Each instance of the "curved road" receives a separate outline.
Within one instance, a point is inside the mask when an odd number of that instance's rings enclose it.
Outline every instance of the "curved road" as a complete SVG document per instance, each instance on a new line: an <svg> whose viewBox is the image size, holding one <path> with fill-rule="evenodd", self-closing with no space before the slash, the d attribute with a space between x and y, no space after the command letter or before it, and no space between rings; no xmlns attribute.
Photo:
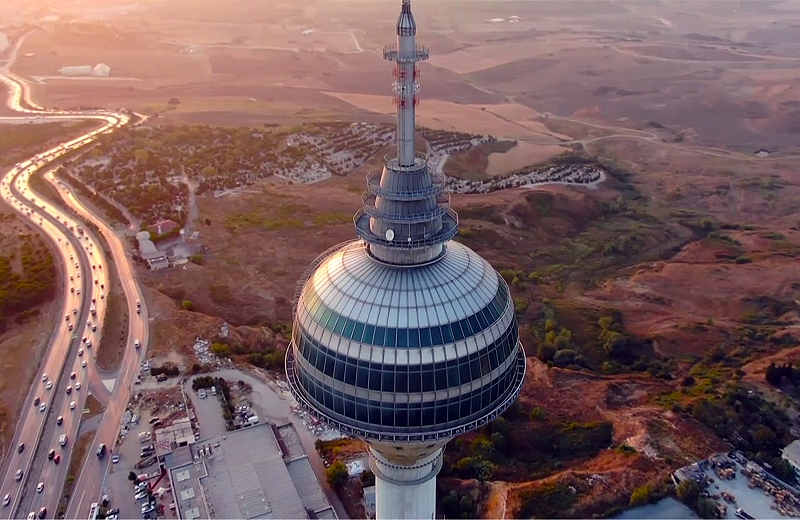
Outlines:
<svg viewBox="0 0 800 520"><path fill-rule="evenodd" d="M67 154L87 146L100 136L128 123L129 115L103 110L82 112L45 110L31 100L28 85L15 75L6 73L0 79L9 89L8 108L49 121L81 118L98 121L101 125L83 135L21 162L4 175L0 181L0 196L33 224L39 226L58 251L57 258L63 269L65 290L61 307L64 317L53 333L39 371L26 399L0 479L0 496L8 494L10 504L0 509L3 518L23 517L46 506L48 518L55 514L87 395L91 391L104 397L106 410L74 487L67 517L80 518L88 513L89 505L99 499L110 458L98 459L92 455L100 443L113 447L135 375L148 342L147 309L143 306L137 314L137 304L142 298L122 242L110 227L82 205L69 189L55 180L51 170L43 177L56 188L73 211L96 225L108 244L127 300L129 332L123 361L115 379L103 382L93 364L94 349L82 343L85 336L94 346L99 343L105 308L105 292L108 288L107 260L99 242L88 229L79 234L78 226L85 227L70 215L35 195L27 185L30 174ZM60 465L48 460L47 452L53 449L61 458ZM45 412L32 404L37 396L45 405ZM67 434L67 443L62 449L57 440L63 434ZM96 301L96 316L90 314L91 297ZM50 391L45 388L44 375L52 384ZM15 480L18 469L24 473L21 481ZM141 340L142 349L134 348L134 340ZM17 446L22 442L26 443L22 453L18 453ZM44 485L41 494L36 489L40 482ZM61 426L55 421L59 415L63 417ZM108 385L114 389L109 398ZM67 386L72 386L71 393L66 393Z"/></svg>

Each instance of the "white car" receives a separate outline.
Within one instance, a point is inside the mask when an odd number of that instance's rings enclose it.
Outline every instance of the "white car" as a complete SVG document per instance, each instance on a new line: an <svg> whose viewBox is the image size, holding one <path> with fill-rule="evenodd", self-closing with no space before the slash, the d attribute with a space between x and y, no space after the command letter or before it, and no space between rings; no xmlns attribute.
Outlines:
<svg viewBox="0 0 800 520"><path fill-rule="evenodd" d="M42 382L46 382L47 380L47 374L43 374L42 377Z"/></svg>
<svg viewBox="0 0 800 520"><path fill-rule="evenodd" d="M44 484L43 482L39 482L36 489L38 494L42 492L44 488Z"/></svg>
<svg viewBox="0 0 800 520"><path fill-rule="evenodd" d="M84 360L81 362L81 366L82 368L86 368L87 364L87 362L88 361Z"/></svg>
<svg viewBox="0 0 800 520"><path fill-rule="evenodd" d="M3 500L3 506L8 506L10 503L10 494L7 493L4 497Z"/></svg>
<svg viewBox="0 0 800 520"><path fill-rule="evenodd" d="M48 381L45 386L47 390L51 390L53 385L51 381Z"/></svg>
<svg viewBox="0 0 800 520"><path fill-rule="evenodd" d="M15 481L20 481L22 477L23 473L22 469L18 469L15 475Z"/></svg>
<svg viewBox="0 0 800 520"><path fill-rule="evenodd" d="M118 454L114 454L111 459L111 460L113 464L117 464L120 460L120 456Z"/></svg>
<svg viewBox="0 0 800 520"><path fill-rule="evenodd" d="M76 406L76 405L75 401L71 401L69 405L70 410L74 410Z"/></svg>
<svg viewBox="0 0 800 520"><path fill-rule="evenodd" d="M78 357L83 356L84 352L84 350L83 349L79 349L78 352Z"/></svg>
<svg viewBox="0 0 800 520"><path fill-rule="evenodd" d="M76 382L75 385L75 390L78 391L79 391L81 387L81 383L80 382Z"/></svg>
<svg viewBox="0 0 800 520"><path fill-rule="evenodd" d="M45 403L41 403L39 407L39 411L41 412L45 412L46 408L46 404Z"/></svg>
<svg viewBox="0 0 800 520"><path fill-rule="evenodd" d="M135 348L140 348L141 344L139 339L136 339L134 343Z"/></svg>

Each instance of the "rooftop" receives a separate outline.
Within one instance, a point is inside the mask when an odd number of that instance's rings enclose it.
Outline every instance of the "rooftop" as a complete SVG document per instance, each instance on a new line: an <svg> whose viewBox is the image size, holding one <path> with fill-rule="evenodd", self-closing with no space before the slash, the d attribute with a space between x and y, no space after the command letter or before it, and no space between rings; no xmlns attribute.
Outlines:
<svg viewBox="0 0 800 520"><path fill-rule="evenodd" d="M195 444L179 448L164 457L173 489L179 518L236 518L240 519L273 518L309 519L309 509L319 518L337 518L304 452L298 453L293 445L293 456L285 456L275 432L279 430L268 423L246 428L221 436L199 441ZM280 430L288 431L283 425Z"/></svg>
<svg viewBox="0 0 800 520"><path fill-rule="evenodd" d="M190 418L186 417L175 421L169 425L155 430L155 446L157 454L161 456L172 451L177 448L191 444L195 442L194 434L191 425Z"/></svg>

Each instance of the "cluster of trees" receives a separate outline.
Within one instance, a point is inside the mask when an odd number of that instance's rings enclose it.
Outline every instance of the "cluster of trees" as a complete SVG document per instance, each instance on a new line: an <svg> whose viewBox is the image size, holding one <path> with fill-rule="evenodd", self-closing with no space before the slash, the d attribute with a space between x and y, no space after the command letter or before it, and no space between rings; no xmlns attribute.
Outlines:
<svg viewBox="0 0 800 520"><path fill-rule="evenodd" d="M468 494L461 495L455 490L450 490L441 500L441 507L445 518L450 518L471 519L477 517L477 502Z"/></svg>
<svg viewBox="0 0 800 520"><path fill-rule="evenodd" d="M108 201L105 197L90 189L82 182L70 174L64 167L56 169L55 176L68 183L73 187L84 197L103 210L107 216L123 224L128 225L129 221L123 212L116 206Z"/></svg>
<svg viewBox="0 0 800 520"><path fill-rule="evenodd" d="M701 489L699 484L695 480L687 479L680 482L676 488L676 494L679 499L696 512L700 517L709 519L716 518L715 503L710 499L700 495Z"/></svg>
<svg viewBox="0 0 800 520"><path fill-rule="evenodd" d="M152 376L157 376L162 374L167 377L175 377L180 374L180 370L175 364L168 363L161 366L155 367L151 367L150 372Z"/></svg>
<svg viewBox="0 0 800 520"><path fill-rule="evenodd" d="M778 366L773 361L768 367L766 371L765 378L768 383L779 388L782 384L785 377L791 384L797 384L800 380L800 368L795 368L789 362Z"/></svg>
<svg viewBox="0 0 800 520"><path fill-rule="evenodd" d="M16 255L12 257L0 256L0 323L6 317L21 316L26 317L31 315L32 310L53 298L56 287L55 281L56 273L51 252L32 235L23 235L18 238L21 242ZM22 267L22 274L15 272L12 266L18 257Z"/></svg>
<svg viewBox="0 0 800 520"><path fill-rule="evenodd" d="M215 381L214 377L209 375L210 376L200 376L195 378L192 382L192 389L196 391L202 388L210 388L215 386Z"/></svg>
<svg viewBox="0 0 800 520"><path fill-rule="evenodd" d="M691 411L693 417L713 430L719 437L724 439L743 452L751 459L771 464L774 474L789 482L794 482L796 477L793 468L781 458L780 449L794 440L788 428L789 421L786 415L773 404L748 391L737 384L729 387L720 398L702 398L692 404Z"/></svg>
<svg viewBox="0 0 800 520"><path fill-rule="evenodd" d="M463 478L475 478L482 481L494 479L501 472L513 471L511 461L545 470L548 464L552 467L566 460L591 456L611 445L614 427L607 422L548 424L544 421L544 412L540 409L534 409L527 414L517 410L507 419L501 416L485 426L469 441L462 439L456 441L455 450L449 450L446 454L447 464L443 470L445 475L450 474Z"/></svg>

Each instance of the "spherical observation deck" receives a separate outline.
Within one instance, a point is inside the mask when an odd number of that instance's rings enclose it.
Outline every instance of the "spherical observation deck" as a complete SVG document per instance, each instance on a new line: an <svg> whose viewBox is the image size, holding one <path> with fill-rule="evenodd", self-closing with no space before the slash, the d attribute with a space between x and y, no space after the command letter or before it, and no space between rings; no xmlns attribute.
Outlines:
<svg viewBox="0 0 800 520"><path fill-rule="evenodd" d="M365 243L353 240L325 258L305 282L297 303L292 343L286 355L290 387L298 402L315 416L345 433L376 441L412 443L449 438L482 425L504 411L518 396L525 373L525 362L508 287L490 264L464 245L450 242L441 258L427 264L403 268L382 263L369 254Z"/></svg>

